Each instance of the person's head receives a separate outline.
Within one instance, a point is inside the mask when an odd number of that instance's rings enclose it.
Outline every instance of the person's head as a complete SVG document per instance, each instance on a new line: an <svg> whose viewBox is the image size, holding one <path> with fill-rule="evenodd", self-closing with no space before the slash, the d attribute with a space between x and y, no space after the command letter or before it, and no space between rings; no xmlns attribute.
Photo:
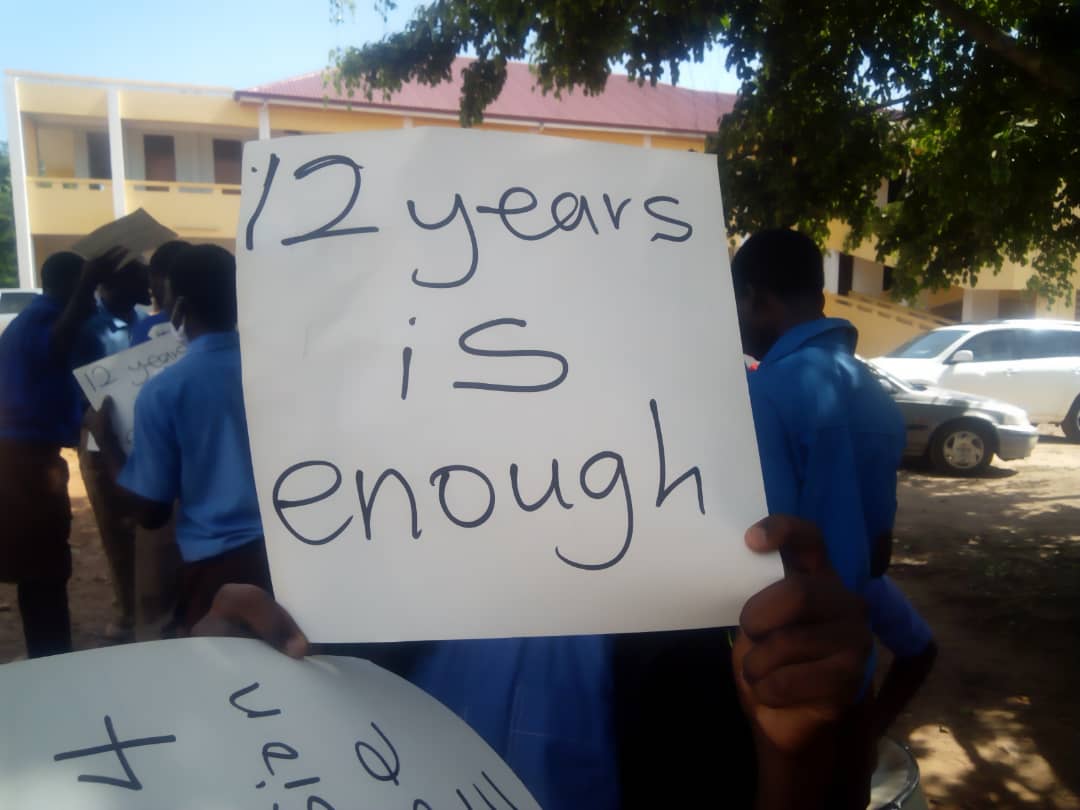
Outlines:
<svg viewBox="0 0 1080 810"><path fill-rule="evenodd" d="M822 255L814 242L804 235L788 229L769 229L751 236L738 250L732 262L732 274L744 352L760 360L784 332L797 325L823 316L824 302L824 276Z"/></svg>
<svg viewBox="0 0 1080 810"><path fill-rule="evenodd" d="M150 259L149 272L149 286L154 305L160 310L167 312L171 310L171 302L166 301L165 292L167 271L174 258L184 249L190 247L190 243L180 240L170 240L157 248Z"/></svg>
<svg viewBox="0 0 1080 810"><path fill-rule="evenodd" d="M62 302L67 302L74 292L81 274L84 261L82 257L70 251L63 251L52 254L45 260L41 270L41 281L43 293Z"/></svg>
<svg viewBox="0 0 1080 810"><path fill-rule="evenodd" d="M165 297L173 303L170 319L174 327L178 329L182 326L189 339L193 339L204 333L235 330L237 320L236 265L233 255L219 246L208 244L188 247L178 253L168 268Z"/></svg>
<svg viewBox="0 0 1080 810"><path fill-rule="evenodd" d="M99 297L108 311L119 317L123 317L130 313L136 304L149 305L148 266L137 258L127 262L114 272L105 277L99 286Z"/></svg>

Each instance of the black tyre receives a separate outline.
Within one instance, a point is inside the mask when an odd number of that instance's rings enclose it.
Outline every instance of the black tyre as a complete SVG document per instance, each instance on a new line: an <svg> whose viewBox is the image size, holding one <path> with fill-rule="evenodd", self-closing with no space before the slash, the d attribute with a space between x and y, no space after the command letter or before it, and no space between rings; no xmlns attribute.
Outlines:
<svg viewBox="0 0 1080 810"><path fill-rule="evenodd" d="M1080 395L1074 401L1065 420L1061 426L1066 437L1071 441L1075 443L1080 443Z"/></svg>
<svg viewBox="0 0 1080 810"><path fill-rule="evenodd" d="M955 476L976 476L986 470L992 459L994 451L994 434L992 428L975 420L965 419L943 425L935 434L930 447L930 458L933 465L940 472Z"/></svg>

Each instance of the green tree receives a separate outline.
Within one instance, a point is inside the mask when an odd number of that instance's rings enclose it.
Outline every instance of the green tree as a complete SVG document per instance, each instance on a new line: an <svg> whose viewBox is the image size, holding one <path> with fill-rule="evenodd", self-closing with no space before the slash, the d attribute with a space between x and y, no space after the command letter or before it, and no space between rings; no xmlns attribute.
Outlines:
<svg viewBox="0 0 1080 810"><path fill-rule="evenodd" d="M799 3L763 0L437 0L418 9L405 29L368 46L337 51L335 76L339 89L368 94L395 90L412 78L431 84L449 79L453 57L470 49L478 58L465 71L461 105L462 124L476 123L503 87L508 60L529 59L542 89L555 92L602 92L614 64L623 64L633 81L678 80L680 62L700 61L709 48L728 47L727 65L742 81L736 108L720 122L715 142L730 231L738 233L776 225L795 226L823 240L831 220L840 218L852 227L849 244L876 238L879 258L895 265L895 291L901 295L971 280L981 267L1034 258L1037 287L1053 296L1069 293L1072 266L1080 252L1080 6L1067 0L811 0ZM875 201L882 178L893 178L891 201L882 208ZM392 0L375 0L384 11L394 7ZM332 14L350 2L331 0Z"/></svg>
<svg viewBox="0 0 1080 810"><path fill-rule="evenodd" d="M11 182L10 161L7 143L0 141L0 287L18 287L18 277Z"/></svg>

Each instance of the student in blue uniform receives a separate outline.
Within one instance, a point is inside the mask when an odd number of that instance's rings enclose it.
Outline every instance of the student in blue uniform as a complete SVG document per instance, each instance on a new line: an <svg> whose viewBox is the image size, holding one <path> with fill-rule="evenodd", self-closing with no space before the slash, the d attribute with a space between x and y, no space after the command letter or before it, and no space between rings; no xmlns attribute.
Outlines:
<svg viewBox="0 0 1080 810"><path fill-rule="evenodd" d="M78 455L81 473L109 565L118 613L104 630L104 635L112 641L128 641L134 638L135 599L134 526L112 494L100 455L89 441L89 432L83 429ZM149 304L147 268L141 261L133 260L123 265L117 272L105 278L99 286L97 309L83 325L76 340L72 358L73 368L95 362L130 347L131 329L142 317L135 306Z"/></svg>
<svg viewBox="0 0 1080 810"><path fill-rule="evenodd" d="M747 376L769 512L791 514L813 522L821 529L832 565L848 589L863 596L871 576L881 573L880 549L890 543L896 511L896 476L906 439L905 426L897 405L865 366L853 356L858 334L848 321L824 317L824 277L822 255L812 240L794 230L776 229L756 233L743 244L731 262L744 352L761 362ZM837 807L865 808L874 756L865 730L872 710L869 694L850 718L847 795L837 799ZM875 662L872 658L865 675L868 687Z"/></svg>
<svg viewBox="0 0 1080 810"><path fill-rule="evenodd" d="M145 383L136 400L133 453L125 460L111 425L109 404L95 415L93 430L102 442L103 457L140 525L155 529L168 521L174 501L178 502L175 533L183 561L180 614L181 629L187 630L206 613L217 590L227 582L249 583L269 589L270 581L256 496L243 399L237 317L235 260L227 251L212 244L180 250L168 267L166 297L173 302L171 324L187 340L187 351L181 359Z"/></svg>
<svg viewBox="0 0 1080 810"><path fill-rule="evenodd" d="M167 271L173 259L190 244L181 240L172 240L157 247L149 262L148 280L153 312L140 320L131 327L130 338L130 345L135 346L170 331L169 325L172 306L165 296Z"/></svg>
<svg viewBox="0 0 1080 810"><path fill-rule="evenodd" d="M68 468L59 451L78 444L82 412L81 394L71 372L71 355L77 334L94 312L94 292L99 282L114 271L124 252L115 250L89 264L70 251L51 255L40 271L43 291L10 323L0 338L0 581L16 583L28 658L70 651L71 633L66 587L71 571L70 533L71 513L67 489Z"/></svg>

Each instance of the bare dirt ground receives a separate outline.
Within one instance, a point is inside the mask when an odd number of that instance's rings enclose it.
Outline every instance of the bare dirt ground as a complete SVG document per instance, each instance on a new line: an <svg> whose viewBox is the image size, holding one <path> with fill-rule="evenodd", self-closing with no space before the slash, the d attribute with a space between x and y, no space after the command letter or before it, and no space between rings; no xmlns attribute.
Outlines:
<svg viewBox="0 0 1080 810"><path fill-rule="evenodd" d="M985 477L973 481L942 478L920 469L902 471L899 490L900 508L892 574L934 629L942 653L928 683L894 728L896 738L908 741L919 759L925 791L933 809L977 810L988 807L1080 810L1080 539L1080 446L1067 444L1060 436L1046 435L1030 459L1020 462L997 462ZM76 646L81 649L106 644L101 634L113 611L107 568L73 454L69 459L72 475L74 577L69 587ZM0 585L0 663L24 654L13 586Z"/></svg>

